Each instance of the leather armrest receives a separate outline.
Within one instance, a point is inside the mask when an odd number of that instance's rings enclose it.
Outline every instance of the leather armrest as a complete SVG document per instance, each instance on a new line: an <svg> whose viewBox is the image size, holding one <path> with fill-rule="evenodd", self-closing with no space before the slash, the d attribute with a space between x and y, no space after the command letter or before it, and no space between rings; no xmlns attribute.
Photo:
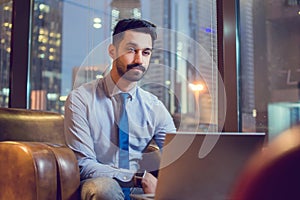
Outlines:
<svg viewBox="0 0 300 200"><path fill-rule="evenodd" d="M57 198L60 199L79 199L79 190L78 190L80 183L80 175L79 168L78 166L76 157L72 150L67 147L63 145L61 145L47 144L49 149L51 149L55 156L58 170L58 175L57 179L58 183L58 188L60 195L61 193L61 198Z"/></svg>
<svg viewBox="0 0 300 200"><path fill-rule="evenodd" d="M75 155L70 149L62 145L53 145L40 142L14 142L7 141L3 142L0 142L0 155L1 159L0 166L0 199L74 199L78 199L78 188L80 183L79 176L79 171Z"/></svg>

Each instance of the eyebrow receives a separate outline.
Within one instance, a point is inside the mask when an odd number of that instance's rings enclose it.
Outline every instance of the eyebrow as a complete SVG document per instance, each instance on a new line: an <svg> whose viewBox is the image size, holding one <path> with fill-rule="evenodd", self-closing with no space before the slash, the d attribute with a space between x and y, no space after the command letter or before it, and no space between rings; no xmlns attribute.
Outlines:
<svg viewBox="0 0 300 200"><path fill-rule="evenodd" d="M138 45L136 43L132 42L128 42L128 44L127 42L125 46L127 47L128 46L133 46L137 47ZM152 51L153 49L154 48L147 47L145 48L140 48L144 50L148 50Z"/></svg>

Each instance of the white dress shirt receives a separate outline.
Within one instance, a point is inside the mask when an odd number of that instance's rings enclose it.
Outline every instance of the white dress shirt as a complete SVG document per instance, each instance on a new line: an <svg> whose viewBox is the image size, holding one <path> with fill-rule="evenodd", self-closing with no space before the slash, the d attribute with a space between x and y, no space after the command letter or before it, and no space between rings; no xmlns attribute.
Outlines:
<svg viewBox="0 0 300 200"><path fill-rule="evenodd" d="M65 134L67 144L76 154L80 170L81 180L89 178L104 176L115 178L123 182L128 182L139 168L138 162L142 159L142 152L153 138L160 148L162 147L166 132L175 132L176 130L171 116L161 101L155 96L137 86L128 92L130 95L130 100L126 103L129 125L129 161L130 169L118 169L119 162L118 157L119 152L118 141L118 130L117 123L119 120L119 115L121 106L121 102L119 94L121 92L113 82L110 75L83 85L73 90L69 95L65 104Z"/></svg>

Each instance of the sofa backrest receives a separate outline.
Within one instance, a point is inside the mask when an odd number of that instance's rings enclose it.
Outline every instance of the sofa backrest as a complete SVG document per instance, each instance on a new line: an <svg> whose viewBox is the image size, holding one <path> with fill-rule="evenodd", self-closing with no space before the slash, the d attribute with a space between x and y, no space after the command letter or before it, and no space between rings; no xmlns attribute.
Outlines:
<svg viewBox="0 0 300 200"><path fill-rule="evenodd" d="M0 141L25 141L42 142L46 142L56 144L61 144L65 145L64 128L64 118L62 114L52 112L33 110L22 109L16 108L0 108Z"/></svg>

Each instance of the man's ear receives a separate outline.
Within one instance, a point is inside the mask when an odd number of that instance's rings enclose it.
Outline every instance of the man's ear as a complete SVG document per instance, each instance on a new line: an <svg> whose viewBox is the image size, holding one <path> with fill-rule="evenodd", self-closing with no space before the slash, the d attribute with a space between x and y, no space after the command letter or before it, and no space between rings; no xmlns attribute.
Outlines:
<svg viewBox="0 0 300 200"><path fill-rule="evenodd" d="M114 60L116 56L116 47L112 44L110 44L108 48L108 50L110 57Z"/></svg>

